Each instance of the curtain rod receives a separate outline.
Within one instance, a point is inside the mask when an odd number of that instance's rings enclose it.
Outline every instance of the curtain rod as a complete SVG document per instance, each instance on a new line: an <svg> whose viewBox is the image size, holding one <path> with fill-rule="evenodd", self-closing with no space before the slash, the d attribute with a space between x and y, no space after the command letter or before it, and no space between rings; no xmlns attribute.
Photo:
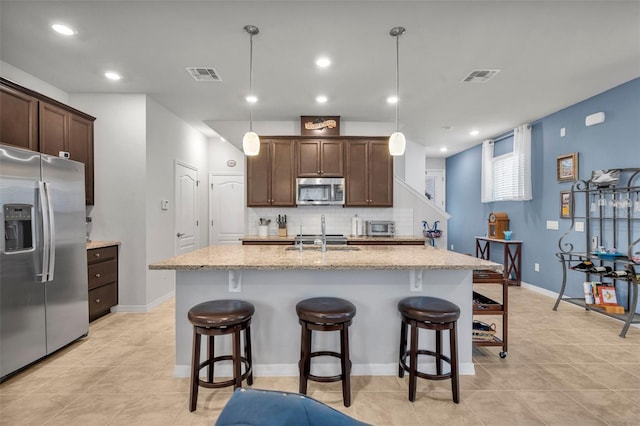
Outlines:
<svg viewBox="0 0 640 426"><path fill-rule="evenodd" d="M498 137L493 139L492 138L493 142L498 142L508 138L514 136L514 131L511 131ZM531 125L526 125L527 128L531 128Z"/></svg>

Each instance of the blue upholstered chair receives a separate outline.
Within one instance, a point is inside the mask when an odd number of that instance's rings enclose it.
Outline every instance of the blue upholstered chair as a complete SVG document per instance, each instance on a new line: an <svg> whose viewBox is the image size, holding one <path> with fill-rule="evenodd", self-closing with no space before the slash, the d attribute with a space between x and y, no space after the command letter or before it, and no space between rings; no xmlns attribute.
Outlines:
<svg viewBox="0 0 640 426"><path fill-rule="evenodd" d="M236 390L225 406L216 422L216 426L310 426L357 426L366 425L314 399L302 394L243 388Z"/></svg>

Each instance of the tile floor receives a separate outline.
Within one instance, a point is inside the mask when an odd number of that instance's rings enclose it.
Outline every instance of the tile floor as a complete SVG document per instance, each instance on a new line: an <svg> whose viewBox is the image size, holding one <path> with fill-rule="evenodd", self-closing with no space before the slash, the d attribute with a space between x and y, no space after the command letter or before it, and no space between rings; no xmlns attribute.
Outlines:
<svg viewBox="0 0 640 426"><path fill-rule="evenodd" d="M640 329L631 327L625 339L618 337L622 323L565 303L561 304L558 312L551 311L554 300L526 289L510 287L510 343L508 356L503 360L498 357L499 348L474 348L475 376L463 376L461 380L461 404L452 404L449 381L437 382L418 381L418 398L413 404L407 401L407 380L389 376L353 376L353 404L348 408L342 407L339 383L324 384L311 382L309 392L311 396L365 422L378 425L640 425ZM173 378L174 352L174 305L171 301L146 314L111 314L90 324L90 336L75 343L0 385L0 425L212 425L231 393L231 388L215 390L201 389L197 412L188 412L188 379ZM256 377L254 388L297 391L297 377L266 378ZM498 286L484 285L484 294L495 292Z"/></svg>

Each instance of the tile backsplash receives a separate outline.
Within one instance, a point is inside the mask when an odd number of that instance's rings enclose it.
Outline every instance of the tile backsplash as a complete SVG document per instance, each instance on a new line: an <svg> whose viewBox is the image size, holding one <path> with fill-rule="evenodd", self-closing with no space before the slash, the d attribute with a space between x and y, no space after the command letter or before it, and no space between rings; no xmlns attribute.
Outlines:
<svg viewBox="0 0 640 426"><path fill-rule="evenodd" d="M260 218L270 219L269 235L274 236L278 234L278 225L276 221L278 215L287 215L287 228L289 236L299 234L301 224L303 234L313 234L321 232L321 215L325 214L326 226L326 233L331 234L342 234L346 236L350 236L352 219L356 214L364 220L393 220L396 224L396 235L408 236L413 234L413 226L414 214L412 208L348 208L328 206L306 206L294 208L248 208L246 228L247 235L258 235L258 226Z"/></svg>

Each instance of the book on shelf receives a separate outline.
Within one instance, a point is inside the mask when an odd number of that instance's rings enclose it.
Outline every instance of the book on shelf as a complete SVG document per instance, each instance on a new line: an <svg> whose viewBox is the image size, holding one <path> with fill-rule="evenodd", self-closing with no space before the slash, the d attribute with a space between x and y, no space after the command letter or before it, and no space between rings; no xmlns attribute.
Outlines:
<svg viewBox="0 0 640 426"><path fill-rule="evenodd" d="M618 305L615 286L609 284L596 281L585 281L583 284L584 296L585 304L605 308L606 311L612 313L620 313L620 309L624 314L624 308Z"/></svg>

